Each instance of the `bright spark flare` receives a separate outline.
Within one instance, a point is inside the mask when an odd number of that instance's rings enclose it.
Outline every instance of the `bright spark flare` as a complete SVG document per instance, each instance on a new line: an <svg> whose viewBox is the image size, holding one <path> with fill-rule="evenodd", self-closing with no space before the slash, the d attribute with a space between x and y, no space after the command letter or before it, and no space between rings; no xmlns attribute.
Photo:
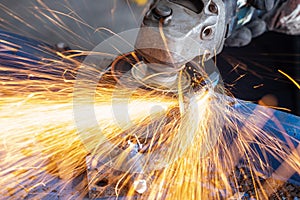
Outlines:
<svg viewBox="0 0 300 200"><path fill-rule="evenodd" d="M270 180L279 176L286 177L291 176L286 170L300 171L299 152L297 147L293 147L292 143L285 144L273 135L261 129L269 119L274 117L272 112L259 107L249 118L231 107L234 102L229 98L218 94L212 88L199 92L194 102L196 107L188 107L182 111L182 100L150 91L139 89L133 93L128 106L132 124L123 126L117 123L112 111L112 94L115 90L113 82L108 79L100 83L96 91L94 106L97 118L98 127L90 127L87 122L85 134L79 134L73 117L73 87L79 63L73 58L88 53L78 51L76 55L66 56L59 54L60 58L35 61L27 58L8 55L4 50L17 50L19 46L0 40L4 45L0 54L1 62L10 57L4 64L0 65L0 82L1 86L0 95L0 143L1 147L0 158L1 162L0 183L0 196L9 198L20 199L32 194L35 198L39 199L58 187L61 193L68 183L75 177L86 172L86 158L89 153L104 158L115 152L113 148L107 148L106 143L108 139L112 147L118 147L135 142L146 146L142 151L143 155L158 149L166 163L161 170L155 170L155 160L145 160L141 165L140 178L134 173L126 172L116 180L116 186L115 195L120 195L124 189L128 196L136 195L136 187L133 183L126 191L126 186L134 179L138 179L135 183L147 181L147 191L142 190L140 199L223 199L234 195L239 187L238 181L234 175L235 168L241 158L245 157L245 164L250 170L256 198L265 199L281 184L272 185ZM267 160L259 155L253 144L264 153L268 152L284 163L278 170L270 175L267 183L262 183L259 178L263 171L270 171ZM54 12L40 1L43 8L52 14L48 17L41 9L37 9L43 16L71 34L75 34L66 28L57 15L62 13ZM130 153L127 148L114 159L115 168L121 168ZM75 186L81 198L87 193L87 186L83 181ZM52 54L51 50L40 48L41 52ZM150 110L158 104L163 110ZM45 192L39 188L51 185ZM98 70L91 70L90 74L98 74ZM282 134L286 135L286 131L278 126ZM183 148L182 144L188 145L187 141L191 141L187 148ZM11 12L1 4L2 9ZM16 20L23 20L14 14ZM57 176L65 181L57 181ZM33 29L29 23L23 22ZM20 69L11 66L20 66ZM84 108L85 102L81 102ZM78 34L77 38L82 39Z"/></svg>

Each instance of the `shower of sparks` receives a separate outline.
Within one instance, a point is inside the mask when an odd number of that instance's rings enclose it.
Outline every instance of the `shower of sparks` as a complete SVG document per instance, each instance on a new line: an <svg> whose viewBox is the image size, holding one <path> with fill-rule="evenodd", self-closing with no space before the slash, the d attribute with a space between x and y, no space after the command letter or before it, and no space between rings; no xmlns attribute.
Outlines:
<svg viewBox="0 0 300 200"><path fill-rule="evenodd" d="M85 169L85 165L84 161L87 154L86 148L94 148L90 145L97 145L100 143L96 139L91 143L85 143L86 147L82 144L81 139L78 135L76 125L73 118L73 86L75 79L73 78L76 68L71 69L69 64L60 60L47 60L39 62L16 56L12 56L2 51L1 56L2 59L0 67L1 77L0 75L1 93L0 105L1 143L1 171L0 175L1 179L1 196L9 195L15 197L23 197L28 193L33 191L38 185L45 185L53 180L42 175L44 171L67 180L78 173L82 173ZM109 132L107 137L113 137L121 133L112 114L111 102L113 87L107 83L107 85L99 85L97 92L95 108L96 114L99 119L99 125L103 131ZM170 98L164 98L152 95L151 92L134 94L128 107L135 106L130 113L133 121L137 123L145 123L147 116L147 110L155 105L159 105L163 108L169 109L175 107L175 101ZM93 132L93 127L90 127L88 138L96 138L99 130ZM20 66L16 68L8 66L12 64ZM153 117L158 114L152 112ZM76 62L71 64L76 67ZM6 59L6 63L2 62ZM15 60L8 60L12 58Z"/></svg>
<svg viewBox="0 0 300 200"><path fill-rule="evenodd" d="M271 194L273 190L265 190L259 178L262 172L271 172L266 161L262 160L251 144L255 143L264 152L269 152L280 160L285 160L285 165L299 173L299 155L291 143L285 144L277 138L262 130L263 125L272 117L272 112L258 109L246 119L244 115L237 112L230 106L235 103L231 99L217 93L208 86L206 90L198 92L194 101L196 106L187 107L182 114L180 107L182 103L178 98L167 95L158 94L153 91L138 89L132 93L129 101L128 110L132 124L120 128L112 112L113 93L116 89L110 76L104 77L97 87L94 105L99 127L87 127L84 134L78 132L73 115L73 87L77 71L80 66L80 62L71 59L76 56L64 56L64 59L44 59L40 61L36 61L7 54L3 50L1 54L2 59L0 80L1 88L0 112L1 136L1 170L0 175L1 195L14 198L23 198L29 195L39 198L54 190L62 191L67 183L77 176L86 172L86 155L95 155L104 158L115 153L116 147L125 147L123 151L118 153L113 161L115 169L121 169L130 153L126 146L129 141L133 144L139 144L143 146L140 151L144 156L157 150L162 157L158 163L154 160L144 160L141 164L139 173L127 171L115 181L115 195L124 194L124 189L128 196L135 196L136 189L131 182L141 176L147 182L147 189L140 197L146 199L218 199L234 195L239 184L233 175L240 158L245 157L245 165L250 169L257 197L263 198ZM87 194L87 185L81 182L78 193L82 195ZM92 67L86 74L91 75L100 73ZM155 168L162 160L168 163L160 169ZM153 106L158 106L163 109L153 110ZM57 176L64 181L56 181ZM11 44L7 44L8 49L12 48ZM110 141L110 148L105 144ZM42 186L48 188L41 191ZM84 108L85 102L80 102ZM107 140L102 140L104 134ZM188 145L186 141L191 141Z"/></svg>
<svg viewBox="0 0 300 200"><path fill-rule="evenodd" d="M0 49L0 144L1 148L0 157L0 196L14 199L33 198L40 199L52 192L63 193L73 179L87 171L87 157L95 156L105 161L112 155L115 157L102 164L107 168L129 170L117 175L107 174L96 174L111 179L106 187L113 185L114 189L111 195L115 196L126 195L134 200L138 194L140 199L222 199L237 195L240 185L235 174L236 166L240 164L240 159L244 158L244 164L250 171L256 199L265 199L272 194L281 183L277 180L286 180L291 176L291 172L300 172L299 147L293 146L293 139L287 138L287 133L274 118L272 110L259 107L248 116L237 111L231 106L240 103L216 92L216 88L208 85L205 90L198 91L195 98L182 105L182 94L172 96L138 88L134 91L118 88L120 93L130 93L131 97L128 101L128 112L132 123L120 126L121 120L117 120L112 111L113 107L115 83L110 75L105 76L98 84L94 99L94 109L97 120L97 127L89 126L88 119L84 130L78 131L74 118L73 105L75 79L81 64L75 59L90 52L69 51L70 55L64 55L42 47L38 50L52 58L42 58L38 61L23 57L7 54L7 51L18 51L18 45L5 41L0 41L2 45ZM269 119L274 120L287 143L284 143L272 134L262 129ZM74 186L78 198L83 198L88 192L88 182L84 179ZM284 163L273 173L265 156L267 152ZM138 166L128 160L140 155L146 156L154 152L159 152L159 160L137 159L142 161ZM59 20L54 11L50 17L58 26L65 27ZM130 148L136 144L140 147L139 154L133 156ZM100 74L97 69L88 67L87 76ZM137 186L138 181L145 181L147 186L145 191ZM268 177L266 182L261 181L260 176ZM83 101L81 103L83 110L88 102ZM131 164L139 168L132 172ZM218 91L225 90L220 85ZM54 52L58 57L51 57ZM47 6L41 2L42 8ZM263 155L258 154L259 148ZM152 109L158 106L161 109ZM115 149L124 149L121 152Z"/></svg>

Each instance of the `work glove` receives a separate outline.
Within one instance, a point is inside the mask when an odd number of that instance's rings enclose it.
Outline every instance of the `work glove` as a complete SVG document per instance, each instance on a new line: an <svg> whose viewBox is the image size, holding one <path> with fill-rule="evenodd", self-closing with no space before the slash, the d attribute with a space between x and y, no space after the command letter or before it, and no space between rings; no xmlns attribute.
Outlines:
<svg viewBox="0 0 300 200"><path fill-rule="evenodd" d="M264 33L267 29L267 25L265 20L259 16L253 16L251 21L244 25L233 30L232 31L231 35L225 40L225 46L234 47L239 47L248 45L251 41L253 37L254 38ZM247 2L247 6L251 6L255 8L256 9L255 13L266 13L270 11L274 8L274 5L276 0L248 0ZM238 15L238 12L233 14ZM229 10L230 13L234 13L233 12ZM236 16L231 16L234 17L238 17ZM231 9L232 5L229 9Z"/></svg>
<svg viewBox="0 0 300 200"><path fill-rule="evenodd" d="M282 1L277 1L274 7L271 11L267 13L263 16L263 20L266 22L268 30L287 34L292 35L300 35L300 0L280 0Z"/></svg>

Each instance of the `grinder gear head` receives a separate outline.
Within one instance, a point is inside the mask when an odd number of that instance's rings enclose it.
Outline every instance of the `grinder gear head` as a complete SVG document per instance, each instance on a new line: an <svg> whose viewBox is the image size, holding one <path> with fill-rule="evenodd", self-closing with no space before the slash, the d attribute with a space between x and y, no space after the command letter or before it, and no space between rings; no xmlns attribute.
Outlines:
<svg viewBox="0 0 300 200"><path fill-rule="evenodd" d="M157 0L153 2L143 20L142 27L143 28L147 27L147 29L141 29L136 40L135 48L140 55L149 63L157 63L168 64L176 69L178 69L184 64L192 60L199 55L207 60L217 54L222 50L225 38L226 31L225 6L222 0Z"/></svg>

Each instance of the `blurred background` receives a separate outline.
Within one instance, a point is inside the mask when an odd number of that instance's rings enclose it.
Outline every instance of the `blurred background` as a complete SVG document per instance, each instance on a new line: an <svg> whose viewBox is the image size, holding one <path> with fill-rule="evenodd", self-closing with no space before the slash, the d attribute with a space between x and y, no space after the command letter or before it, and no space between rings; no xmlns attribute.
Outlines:
<svg viewBox="0 0 300 200"><path fill-rule="evenodd" d="M141 21L147 5L147 0L142 4L137 4L142 0L78 0L74 1L66 0L28 0L24 1L12 0L0 0L0 21L1 29L6 30L46 42L50 44L55 44L59 42L65 42L72 48L77 48L90 50L106 38L112 35L110 31L117 33L134 28L138 28Z"/></svg>
<svg viewBox="0 0 300 200"><path fill-rule="evenodd" d="M54 45L60 42L68 44L72 49L91 50L102 41L115 33L117 33L134 28L138 28L148 5L147 0L78 0L74 1L66 0L28 0L24 1L14 0L0 0L0 29L8 31L22 35ZM268 32L253 40L249 46L238 48L224 48L223 52L217 56L217 65L227 88L235 97L261 104L265 104L278 107L286 112L300 115L300 96L299 89L289 80L278 71L279 69L283 71L300 83L300 37L286 35L272 32Z"/></svg>

